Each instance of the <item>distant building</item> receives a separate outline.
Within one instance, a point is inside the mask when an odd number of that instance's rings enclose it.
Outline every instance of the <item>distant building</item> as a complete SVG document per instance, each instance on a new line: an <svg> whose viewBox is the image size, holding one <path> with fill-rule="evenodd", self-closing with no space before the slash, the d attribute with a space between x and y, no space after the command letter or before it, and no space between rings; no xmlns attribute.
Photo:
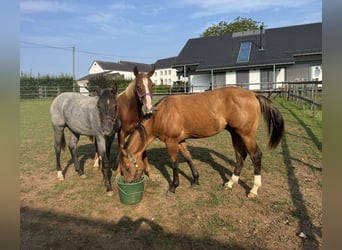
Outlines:
<svg viewBox="0 0 342 250"><path fill-rule="evenodd" d="M140 72L149 72L154 66L156 67L154 75L151 78L152 82L157 85L172 85L176 81L183 80L183 77L177 76L177 70L171 67L176 57L169 57L171 58L160 59L155 62L155 64L146 64L134 62L121 61L117 62L93 61L88 70L88 75L85 76L78 79L77 82L80 87L80 92L85 94L89 94L86 88L90 78L95 77L99 75L121 77L127 80L133 80L135 77L133 71L134 66L137 66Z"/></svg>
<svg viewBox="0 0 342 250"><path fill-rule="evenodd" d="M214 88L230 85L237 85L251 89L276 88L280 86L282 81L295 81L322 80L322 23L313 23L311 24L299 25L287 27L268 29L261 28L260 30L235 33L227 35L189 39L173 63L172 67L176 69L183 75L189 77L190 88L190 92L200 92L208 89L211 83Z"/></svg>
<svg viewBox="0 0 342 250"><path fill-rule="evenodd" d="M156 69L154 74L152 77L152 81L157 85L172 85L174 82L179 81L184 81L184 77L183 76L179 76L176 69L171 67L173 66L172 65L175 61L176 57L172 57L168 58L162 59L156 61L155 63Z"/></svg>

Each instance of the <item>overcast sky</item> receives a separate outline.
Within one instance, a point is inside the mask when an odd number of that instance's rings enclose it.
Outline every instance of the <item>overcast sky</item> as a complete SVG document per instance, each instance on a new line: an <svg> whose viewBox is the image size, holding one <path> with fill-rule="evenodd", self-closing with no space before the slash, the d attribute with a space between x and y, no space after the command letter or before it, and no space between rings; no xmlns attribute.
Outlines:
<svg viewBox="0 0 342 250"><path fill-rule="evenodd" d="M63 74L72 75L72 47L75 47L75 73L77 78L87 75L89 67L94 60L117 62L118 61L129 61L145 63L153 63L159 59L177 56L189 38L197 38L206 28L221 21L232 22L238 17L252 19L259 22L264 22L266 28L273 28L318 22L322 22L322 1L316 0L242 0L238 1L228 0L197 0L147 1L135 0L119 1L59 0L21 0L20 5L20 69L23 73L58 75Z"/></svg>

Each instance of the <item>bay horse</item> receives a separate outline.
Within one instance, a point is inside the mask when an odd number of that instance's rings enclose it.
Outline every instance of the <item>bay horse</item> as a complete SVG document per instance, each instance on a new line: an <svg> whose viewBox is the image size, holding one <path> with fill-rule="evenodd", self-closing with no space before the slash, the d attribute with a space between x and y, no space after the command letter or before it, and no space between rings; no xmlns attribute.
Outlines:
<svg viewBox="0 0 342 250"><path fill-rule="evenodd" d="M122 149L125 143L125 139L134 129L138 122L144 115L143 106L145 113L152 112L153 108L152 101L152 82L150 77L154 74L155 68L154 66L148 73L139 73L138 67L136 65L133 70L135 78L127 87L124 91L119 94L117 98L117 106L119 118L120 118L121 126L119 130L118 140L120 149ZM150 168L145 151L144 156L144 160L146 167L146 171L150 178ZM99 158L97 153L95 152L94 167L98 167ZM117 174L120 174L119 170ZM96 147L96 141L95 144Z"/></svg>
<svg viewBox="0 0 342 250"><path fill-rule="evenodd" d="M168 192L174 193L179 184L178 167L178 156L179 152L183 155L191 170L193 177L193 184L199 184L199 174L194 164L185 139L210 137L224 130L230 132L236 157L236 164L231 178L225 185L225 189L231 189L234 183L238 183L239 177L248 153L253 163L254 169L254 184L248 195L249 198L256 197L258 189L261 185L261 165L262 153L256 142L256 133L261 113L266 123L270 137L268 144L271 149L275 148L279 143L284 131L284 121L281 113L269 99L248 90L236 87L223 87L212 91L185 95L168 96L162 99L155 105L156 109L153 113L144 117L130 136L118 158L118 165L126 182L133 182L139 180L143 172L142 156L147 147L156 137L165 143L170 158L173 171L173 180L169 188Z"/></svg>
<svg viewBox="0 0 342 250"><path fill-rule="evenodd" d="M61 149L64 149L66 145L64 133L65 126L69 129L71 133L69 145L68 146L71 154L75 169L81 178L85 178L83 166L80 166L76 152L77 145L80 135L84 135L95 138L98 146L98 151L102 159L102 173L107 194L112 196L113 192L111 184L111 178L112 174L109 161L110 148L116 133L118 131L119 123L117 107L117 88L111 89L97 89L97 96L92 97L88 96L84 96L79 93L69 92L62 93L55 98L51 105L50 110L51 121L54 133L54 145L56 157L57 168L57 176L58 180L64 180L64 176L61 167L60 159Z"/></svg>

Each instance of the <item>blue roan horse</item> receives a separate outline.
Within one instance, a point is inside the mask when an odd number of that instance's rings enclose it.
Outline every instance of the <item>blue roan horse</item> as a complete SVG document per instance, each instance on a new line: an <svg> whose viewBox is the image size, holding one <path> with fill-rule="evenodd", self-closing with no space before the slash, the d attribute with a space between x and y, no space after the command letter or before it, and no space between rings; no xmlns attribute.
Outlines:
<svg viewBox="0 0 342 250"><path fill-rule="evenodd" d="M105 186L108 195L113 195L113 190L111 184L111 180L112 172L109 163L109 158L110 148L116 133L119 127L119 123L116 100L117 96L117 88L109 89L97 90L97 96L91 97L82 95L78 93L63 93L56 97L50 108L51 121L54 132L55 143L54 144L56 156L57 170L57 176L59 180L64 180L64 176L61 168L60 159L61 149L65 148L65 141L64 130L67 126L71 133L69 145L69 149L74 163L75 168L81 178L85 177L83 166L81 167L77 158L76 149L80 135L95 137L98 145L98 150L102 160L102 172Z"/></svg>

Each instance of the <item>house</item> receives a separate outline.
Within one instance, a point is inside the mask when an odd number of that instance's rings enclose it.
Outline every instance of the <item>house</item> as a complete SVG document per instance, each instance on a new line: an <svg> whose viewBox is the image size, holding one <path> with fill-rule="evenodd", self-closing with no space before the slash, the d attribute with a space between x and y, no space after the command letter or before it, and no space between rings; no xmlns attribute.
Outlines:
<svg viewBox="0 0 342 250"><path fill-rule="evenodd" d="M133 71L134 66L138 67L139 71L146 72L150 71L151 70L153 65L149 64L140 63L124 61L114 62L97 61L93 61L89 69L88 70L89 75L97 74L99 73L103 73L106 75L120 74L124 79L130 80L135 78Z"/></svg>
<svg viewBox="0 0 342 250"><path fill-rule="evenodd" d="M215 88L228 85L237 85L252 89L276 88L281 86L281 82L288 81L299 81L322 80L322 72L321 68L322 60L322 23L307 24L278 28L266 29L260 28L259 30L234 33L227 35L189 39L174 61L172 67L180 72L184 76L189 78L190 92L198 92L206 90L211 86Z"/></svg>
<svg viewBox="0 0 342 250"><path fill-rule="evenodd" d="M176 57L171 57L169 58L161 59L157 60L154 64L148 64L133 62L124 61L114 62L99 61L97 60L93 61L91 65L88 70L88 75L84 76L77 80L78 85L80 86L80 93L87 95L88 91L86 88L90 78L100 75L117 77L121 77L127 80L133 80L135 77L133 71L134 66L137 66L140 72L149 72L155 65L155 72L151 78L152 82L157 85L172 85L176 81L183 80L183 77L177 75L177 70L171 67Z"/></svg>
<svg viewBox="0 0 342 250"><path fill-rule="evenodd" d="M175 82L180 81L184 81L184 77L178 74L176 69L171 67L173 66L172 65L175 61L176 57L172 57L168 58L162 59L156 61L154 65L155 65L156 69L154 74L151 79L156 85L171 85Z"/></svg>

